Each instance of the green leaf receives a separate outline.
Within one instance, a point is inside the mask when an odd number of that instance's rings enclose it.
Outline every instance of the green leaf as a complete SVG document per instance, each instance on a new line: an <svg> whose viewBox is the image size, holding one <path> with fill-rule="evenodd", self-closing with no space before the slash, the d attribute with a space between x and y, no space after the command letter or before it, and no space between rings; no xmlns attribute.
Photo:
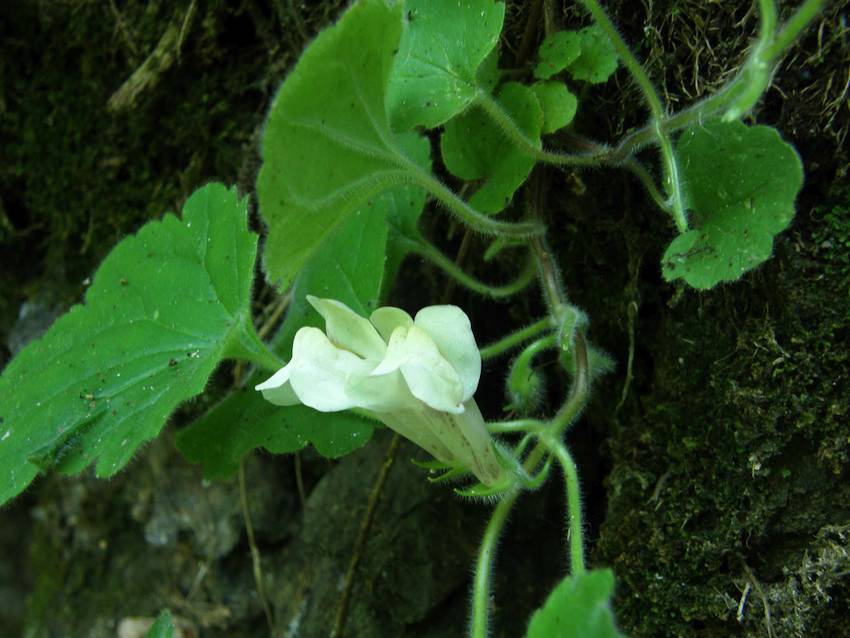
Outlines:
<svg viewBox="0 0 850 638"><path fill-rule="evenodd" d="M409 187L392 189L381 196L386 198L388 208L387 217L389 228L384 276L384 283L381 294L381 299L388 299L402 262L409 252L410 244L403 239L421 240L421 234L418 227L418 222L424 207L426 198L424 190Z"/></svg>
<svg viewBox="0 0 850 638"><path fill-rule="evenodd" d="M499 58L499 47L494 47L490 54L484 60L479 67L477 74L477 83L479 88L489 93L493 92L500 82L502 73L498 66Z"/></svg>
<svg viewBox="0 0 850 638"><path fill-rule="evenodd" d="M272 454L284 454L297 452L312 443L316 450L325 457L332 458L343 456L366 444L372 436L373 426L366 420L350 412L322 413L303 406L279 407L266 401L252 388L268 376L255 374L250 377L245 387L237 390L211 409L208 413L179 432L176 438L177 449L191 462L200 463L206 479L223 479L231 476L238 470L241 457L260 446Z"/></svg>
<svg viewBox="0 0 850 638"><path fill-rule="evenodd" d="M174 638L175 634L175 627L169 610L163 610L154 623L145 635L145 638Z"/></svg>
<svg viewBox="0 0 850 638"><path fill-rule="evenodd" d="M474 99L477 91L476 78L479 67L498 43L504 18L504 5L490 0L406 0L405 5L406 16L403 33L387 92L387 109L396 130L408 130L419 125L432 128L442 124L463 111Z"/></svg>
<svg viewBox="0 0 850 638"><path fill-rule="evenodd" d="M5 502L25 488L41 469L55 469L67 473L78 472L95 460L97 476L110 476L126 464L140 444L156 436L171 413L184 401L200 393L217 364L226 356L250 354L257 342L250 318L250 297L257 238L246 227L247 201L218 183L198 189L185 203L182 221L172 215L145 225L137 234L121 241L99 267L84 302L59 319L41 339L30 344L10 363L0 378L0 502Z"/></svg>
<svg viewBox="0 0 850 638"><path fill-rule="evenodd" d="M547 36L542 43L538 51L539 62L534 70L534 76L539 79L548 79L565 69L581 55L581 36L575 31L559 31Z"/></svg>
<svg viewBox="0 0 850 638"><path fill-rule="evenodd" d="M390 130L385 108L385 90L394 52L399 45L402 24L400 4L390 6L383 0L362 0L351 7L336 25L323 31L305 51L282 87L272 106L263 140L263 163L257 182L260 212L270 228L264 251L264 266L270 281L285 289L303 265L322 244L326 236L377 194L399 184L415 183L429 155L429 141L412 132L397 135Z"/></svg>
<svg viewBox="0 0 850 638"><path fill-rule="evenodd" d="M226 478L235 472L243 455L258 447L277 454L297 452L310 443L324 456L335 458L349 453L370 441L373 428L371 423L351 412L322 413L303 406L281 407L268 403L253 387L268 377L266 373L255 373L246 380L245 387L234 392L200 418L179 432L176 438L177 447L191 462L202 463L206 478ZM296 330L307 325L323 327L323 321L306 301L307 294L338 299L360 314L367 315L378 305L383 276L388 233L386 217L406 213L397 206L421 197L419 189L396 189L382 195L346 220L325 242L302 269L293 287L289 309L283 323L274 340L275 350L285 358L291 357L291 346Z"/></svg>
<svg viewBox="0 0 850 638"><path fill-rule="evenodd" d="M562 82L536 82L532 87L543 111L543 121L542 134L550 134L570 124L575 116L577 108L577 99Z"/></svg>
<svg viewBox="0 0 850 638"><path fill-rule="evenodd" d="M536 161L525 154L504 134L496 123L481 108L476 107L447 123L441 139L441 151L444 162L451 173L465 180L485 180L468 201L472 206L484 212L495 213L505 208L520 185L526 180ZM539 140L543 124L543 114L533 89L514 82L503 85L497 97L501 105L523 131L540 146Z"/></svg>
<svg viewBox="0 0 850 638"><path fill-rule="evenodd" d="M605 83L618 67L618 56L612 44L601 28L594 24L577 32L579 39L580 55L567 66L568 73L576 80L586 81L593 84Z"/></svg>
<svg viewBox="0 0 850 638"><path fill-rule="evenodd" d="M713 121L689 129L682 134L677 147L679 160L692 214L692 229L674 239L662 258L663 275L668 282L680 278L697 289L708 289L720 282L735 280L768 259L772 253L773 237L788 226L795 212L794 201L803 183L802 165L794 148L782 140L775 129L765 126L748 127L742 123Z"/></svg>
<svg viewBox="0 0 850 638"><path fill-rule="evenodd" d="M613 592L614 578L612 571L606 569L587 572L566 577L552 592L543 607L537 610L532 616L526 638L571 638L579 636L583 638L624 638L616 628L613 614L610 607L610 598Z"/></svg>

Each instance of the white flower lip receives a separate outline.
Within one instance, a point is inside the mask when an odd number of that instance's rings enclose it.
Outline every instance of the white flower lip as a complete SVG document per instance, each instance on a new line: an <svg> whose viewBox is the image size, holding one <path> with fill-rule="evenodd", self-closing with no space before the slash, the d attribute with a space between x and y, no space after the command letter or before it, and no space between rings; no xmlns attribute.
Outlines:
<svg viewBox="0 0 850 638"><path fill-rule="evenodd" d="M363 409L443 462L466 467L484 483L493 484L502 476L503 469L497 458L492 441L473 397L480 379L481 360L468 317L459 307L449 305L431 306L419 311L414 318L400 308L382 307L374 311L368 321L339 301L308 296L307 300L325 320L326 331L304 326L296 333L291 361L256 388L269 402L282 406L303 404L322 412L333 412L353 408Z"/></svg>

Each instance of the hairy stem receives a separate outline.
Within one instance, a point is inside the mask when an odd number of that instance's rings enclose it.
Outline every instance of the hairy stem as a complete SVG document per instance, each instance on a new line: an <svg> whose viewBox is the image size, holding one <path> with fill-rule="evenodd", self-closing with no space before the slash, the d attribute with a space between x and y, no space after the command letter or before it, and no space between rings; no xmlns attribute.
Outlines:
<svg viewBox="0 0 850 638"><path fill-rule="evenodd" d="M480 547L475 569L473 591L472 614L470 632L471 638L487 638L488 633L490 588L491 573L494 560L497 542L508 516L518 497L520 491L514 491L502 498L494 510L488 524Z"/></svg>
<svg viewBox="0 0 850 638"><path fill-rule="evenodd" d="M453 261L447 257L434 246L422 238L421 240L408 240L410 251L428 259L456 281L477 293L496 299L503 299L514 295L523 290L534 279L534 263L529 259L518 277L507 284L500 286L493 286L480 281L469 275Z"/></svg>
<svg viewBox="0 0 850 638"><path fill-rule="evenodd" d="M576 370L570 393L565 403L547 427L545 437L541 437L523 462L523 467L529 475L533 475L541 460L549 453L558 454L557 445L552 446L552 442L558 442L562 433L576 418L586 403L589 386L589 379L587 367L587 345L583 332L579 330L576 335L574 347ZM471 638L487 638L489 615L490 579L496 544L509 512L516 501L520 491L511 491L503 497L491 516L479 552L474 579L472 616L470 634ZM571 555L576 553L574 546L581 548L578 560L573 559L573 569L584 570L581 502L579 497L570 497ZM578 490L577 474L567 482ZM570 471L565 465L565 473ZM574 527L580 531L574 532Z"/></svg>
<svg viewBox="0 0 850 638"><path fill-rule="evenodd" d="M598 26L604 31L636 83L644 97L651 113L653 130L660 148L664 170L664 185L668 196L671 212L678 231L682 234L688 230L680 174L677 160L671 139L662 123L667 117L666 109L643 67L631 51L602 7L597 0L581 0Z"/></svg>
<svg viewBox="0 0 850 638"><path fill-rule="evenodd" d="M550 431L554 435L559 435L568 429L575 421L581 413L587 401L589 395L590 383L588 364L587 341L583 330L577 330L573 344L575 363L574 377L569 396L559 411L551 421Z"/></svg>
<svg viewBox="0 0 850 638"><path fill-rule="evenodd" d="M486 360L494 358L518 347L523 343L536 336L542 332L553 327L551 318L547 317L514 332L499 340L480 349L482 359Z"/></svg>
<svg viewBox="0 0 850 638"><path fill-rule="evenodd" d="M647 168L634 157L629 157L622 165L631 172L640 180L650 197L658 207L668 213L672 213L670 206L656 186L654 179Z"/></svg>
<svg viewBox="0 0 850 638"><path fill-rule="evenodd" d="M583 331L577 330L575 337L574 347L575 371L569 395L565 402L547 427L547 435L558 439L575 421L581 413L587 401L589 393L589 375L587 357L587 343ZM546 442L539 440L524 461L522 466L531 474L549 450Z"/></svg>
<svg viewBox="0 0 850 638"><path fill-rule="evenodd" d="M716 93L701 101L666 118L660 125L663 131L669 134L716 116L732 102L737 99L748 80L750 72L748 63L722 88ZM786 50L818 14L826 4L826 0L806 0L769 44L762 50L762 58L772 63ZM620 165L636 152L655 141L656 137L655 123L650 123L625 137L601 161L605 164ZM761 27L769 26L769 21L762 16Z"/></svg>
<svg viewBox="0 0 850 638"><path fill-rule="evenodd" d="M588 154L574 155L550 151L540 148L539 141L531 138L519 127L513 118L491 94L483 89L479 89L475 99L475 104L481 107L485 112L499 127L506 136L525 154L541 162L557 165L588 166L597 166L608 147L599 144L596 149Z"/></svg>
<svg viewBox="0 0 850 638"><path fill-rule="evenodd" d="M777 20L777 9L775 0L759 0L759 17L760 21L759 46L763 47L769 44L774 38Z"/></svg>
<svg viewBox="0 0 850 638"><path fill-rule="evenodd" d="M593 19L606 35L638 86L646 101L652 115L657 121L664 118L666 113L660 97L653 86L646 72L625 42L602 7L597 0L581 0L584 5L591 14Z"/></svg>
<svg viewBox="0 0 850 638"><path fill-rule="evenodd" d="M576 465L566 446L562 442L552 439L547 442L549 448L563 468L567 498L568 542L569 547L571 574L576 575L586 571L584 551L582 507L579 480Z"/></svg>
<svg viewBox="0 0 850 638"><path fill-rule="evenodd" d="M528 375L534 358L540 353L546 350L558 347L558 335L551 334L540 338L526 346L514 361L509 374L508 385L512 389L524 386L526 384Z"/></svg>
<svg viewBox="0 0 850 638"><path fill-rule="evenodd" d="M487 429L492 433L505 433L528 432L540 432L546 427L547 423L537 419L515 419L517 420L487 423Z"/></svg>
<svg viewBox="0 0 850 638"><path fill-rule="evenodd" d="M538 235L544 232L544 228L538 223L533 221L515 222L506 222L494 219L477 211L450 189L432 175L411 161L401 158L409 172L408 176L412 182L428 191L462 222L468 225L472 229L487 235L524 239Z"/></svg>
<svg viewBox="0 0 850 638"><path fill-rule="evenodd" d="M820 12L826 4L826 0L806 0L798 9L787 22L768 47L765 48L764 54L768 59L773 60L781 55L785 50L791 46L796 39L802 32L814 19Z"/></svg>
<svg viewBox="0 0 850 638"><path fill-rule="evenodd" d="M566 314L566 310L569 304L563 286L559 269L544 237L540 236L532 238L529 242L534 254L542 289L554 323L559 327L563 324Z"/></svg>

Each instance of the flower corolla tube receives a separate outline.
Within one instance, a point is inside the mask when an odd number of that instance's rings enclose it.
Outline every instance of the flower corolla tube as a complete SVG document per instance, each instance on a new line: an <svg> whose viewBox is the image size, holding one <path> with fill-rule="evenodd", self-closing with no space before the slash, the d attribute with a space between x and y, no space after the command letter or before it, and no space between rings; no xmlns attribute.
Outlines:
<svg viewBox="0 0 850 638"><path fill-rule="evenodd" d="M367 320L339 301L308 296L307 300L325 320L326 332L313 327L302 327L295 335L291 361L257 388L269 402L282 406L303 404L319 411L330 412L359 408L424 449L440 461L453 467L462 466L488 486L497 483L505 472L474 397L481 373L481 359L467 315L455 305L426 306L413 317L396 307L380 307Z"/></svg>

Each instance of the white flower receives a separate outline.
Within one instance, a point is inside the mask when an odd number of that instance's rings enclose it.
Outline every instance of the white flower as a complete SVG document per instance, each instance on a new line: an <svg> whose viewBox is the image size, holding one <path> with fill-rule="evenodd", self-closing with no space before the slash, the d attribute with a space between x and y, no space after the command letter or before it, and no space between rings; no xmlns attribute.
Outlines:
<svg viewBox="0 0 850 638"><path fill-rule="evenodd" d="M283 406L302 403L322 412L333 412L353 408L361 408L444 463L464 466L485 484L492 485L502 477L504 471L473 395L477 388L481 371L481 359L467 315L459 307L448 305L426 307L419 311L414 319L403 310L393 307L377 308L368 321L337 300L307 297L308 301L325 318L327 334L314 327L303 327L296 333L291 361L257 388L269 402Z"/></svg>

